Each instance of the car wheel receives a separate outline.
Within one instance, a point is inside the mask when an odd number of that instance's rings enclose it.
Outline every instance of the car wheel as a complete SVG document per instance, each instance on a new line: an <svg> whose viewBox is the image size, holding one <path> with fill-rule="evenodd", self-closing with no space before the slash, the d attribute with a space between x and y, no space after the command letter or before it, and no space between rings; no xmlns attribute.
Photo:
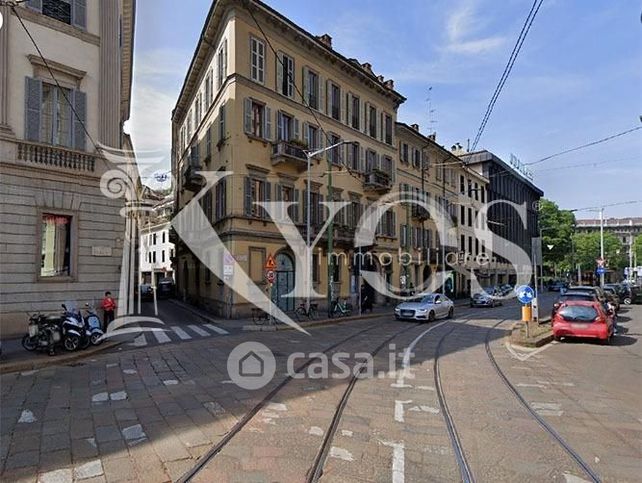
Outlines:
<svg viewBox="0 0 642 483"><path fill-rule="evenodd" d="M624 297L623 303L626 305L631 305L632 301L630 297L626 297L625 299Z"/></svg>
<svg viewBox="0 0 642 483"><path fill-rule="evenodd" d="M102 334L98 333L95 333L91 335L91 341L92 345L98 345L102 344L103 340L101 337L102 337Z"/></svg>
<svg viewBox="0 0 642 483"><path fill-rule="evenodd" d="M434 311L431 311L429 314L428 320L429 322L433 322L435 319L435 315Z"/></svg>
<svg viewBox="0 0 642 483"><path fill-rule="evenodd" d="M555 336L553 337L554 341L559 342L561 341L561 338L559 336Z"/></svg>
<svg viewBox="0 0 642 483"><path fill-rule="evenodd" d="M454 309L452 306L449 310L448 314L448 318L451 319L453 318L454 313Z"/></svg>

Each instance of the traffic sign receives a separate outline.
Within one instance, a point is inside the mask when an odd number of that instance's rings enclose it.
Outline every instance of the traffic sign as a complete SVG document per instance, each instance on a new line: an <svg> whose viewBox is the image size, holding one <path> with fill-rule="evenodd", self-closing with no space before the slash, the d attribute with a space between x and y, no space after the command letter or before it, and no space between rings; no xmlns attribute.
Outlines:
<svg viewBox="0 0 642 483"><path fill-rule="evenodd" d="M534 290L530 286L524 285L516 289L517 296L519 301L524 304L530 304L535 297Z"/></svg>
<svg viewBox="0 0 642 483"><path fill-rule="evenodd" d="M276 262L272 254L270 254L267 259L266 263L265 264L265 269L268 270L272 270L272 271L276 270L277 266L276 267Z"/></svg>
<svg viewBox="0 0 642 483"><path fill-rule="evenodd" d="M275 272L272 270L266 270L266 279L268 283L273 284L275 280Z"/></svg>
<svg viewBox="0 0 642 483"><path fill-rule="evenodd" d="M596 273L599 275L605 274L606 273L606 269L602 266L601 266L596 269Z"/></svg>

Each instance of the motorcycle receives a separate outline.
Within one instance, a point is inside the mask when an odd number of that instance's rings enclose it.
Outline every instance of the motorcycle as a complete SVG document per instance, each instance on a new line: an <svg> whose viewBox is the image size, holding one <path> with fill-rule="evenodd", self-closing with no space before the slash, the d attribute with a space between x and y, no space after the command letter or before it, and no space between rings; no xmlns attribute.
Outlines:
<svg viewBox="0 0 642 483"><path fill-rule="evenodd" d="M61 305L64 310L64 314L62 323L63 347L68 351L74 351L78 349L86 349L91 343L91 339L89 333L86 328L85 322L80 312L76 307L75 303L71 302Z"/></svg>
<svg viewBox="0 0 642 483"><path fill-rule="evenodd" d="M92 345L99 345L103 342L103 338L104 333L102 329L102 325L99 316L98 316L95 308L87 303L85 305L86 314L84 319L85 321L86 329L89 333L89 338Z"/></svg>
<svg viewBox="0 0 642 483"><path fill-rule="evenodd" d="M34 351L37 349L46 349L52 357L55 353L55 347L62 340L61 323L60 317L54 316L47 316L37 313L30 316L29 321L28 333L23 337L22 342L23 347L29 351Z"/></svg>

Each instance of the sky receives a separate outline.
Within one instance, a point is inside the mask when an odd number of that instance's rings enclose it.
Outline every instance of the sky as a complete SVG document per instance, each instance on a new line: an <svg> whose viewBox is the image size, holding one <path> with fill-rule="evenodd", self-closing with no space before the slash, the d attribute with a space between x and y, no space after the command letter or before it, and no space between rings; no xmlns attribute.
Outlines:
<svg viewBox="0 0 642 483"><path fill-rule="evenodd" d="M374 72L395 80L395 89L409 99L399 108L398 121L419 124L423 133L437 132L437 142L448 148L458 141L465 147L474 139L487 106L533 2L529 0L406 0L395 2L380 0L269 0L265 2L313 34L331 34L335 51L373 65ZM642 125L642 47L640 2L636 0L544 0L478 146L489 150L506 160L513 154L526 163ZM138 0L137 10L132 113L128 127L138 150L169 152L171 143L171 111L174 106L212 0ZM642 129L628 135L533 166L534 182L563 209L575 209L642 199ZM642 203L607 207L605 217L642 216ZM577 218L595 217L595 212L577 212Z"/></svg>

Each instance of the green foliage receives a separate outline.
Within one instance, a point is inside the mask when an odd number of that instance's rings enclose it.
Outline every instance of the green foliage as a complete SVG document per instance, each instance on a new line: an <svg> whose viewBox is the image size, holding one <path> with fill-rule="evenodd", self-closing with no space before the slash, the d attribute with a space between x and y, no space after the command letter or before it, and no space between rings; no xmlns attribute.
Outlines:
<svg viewBox="0 0 642 483"><path fill-rule="evenodd" d="M633 251L634 257L637 257L638 264L642 263L642 234L640 234L634 239L633 246Z"/></svg>
<svg viewBox="0 0 642 483"><path fill-rule="evenodd" d="M542 198L540 202L539 217L540 215L540 225L542 229L542 250L544 266L550 268L556 267L566 270L571 268L570 255L572 251L572 237L574 232L575 218L573 213L569 211L560 210L557 204L549 200Z"/></svg>
<svg viewBox="0 0 642 483"><path fill-rule="evenodd" d="M575 245L576 257L577 263L582 264L582 269L587 270L597 268L596 260L600 255L600 236L599 232L588 233L576 234L573 238ZM608 268L612 270L619 270L624 268L627 264L627 255L622 246L620 239L610 232L604 232L604 256L608 263Z"/></svg>

